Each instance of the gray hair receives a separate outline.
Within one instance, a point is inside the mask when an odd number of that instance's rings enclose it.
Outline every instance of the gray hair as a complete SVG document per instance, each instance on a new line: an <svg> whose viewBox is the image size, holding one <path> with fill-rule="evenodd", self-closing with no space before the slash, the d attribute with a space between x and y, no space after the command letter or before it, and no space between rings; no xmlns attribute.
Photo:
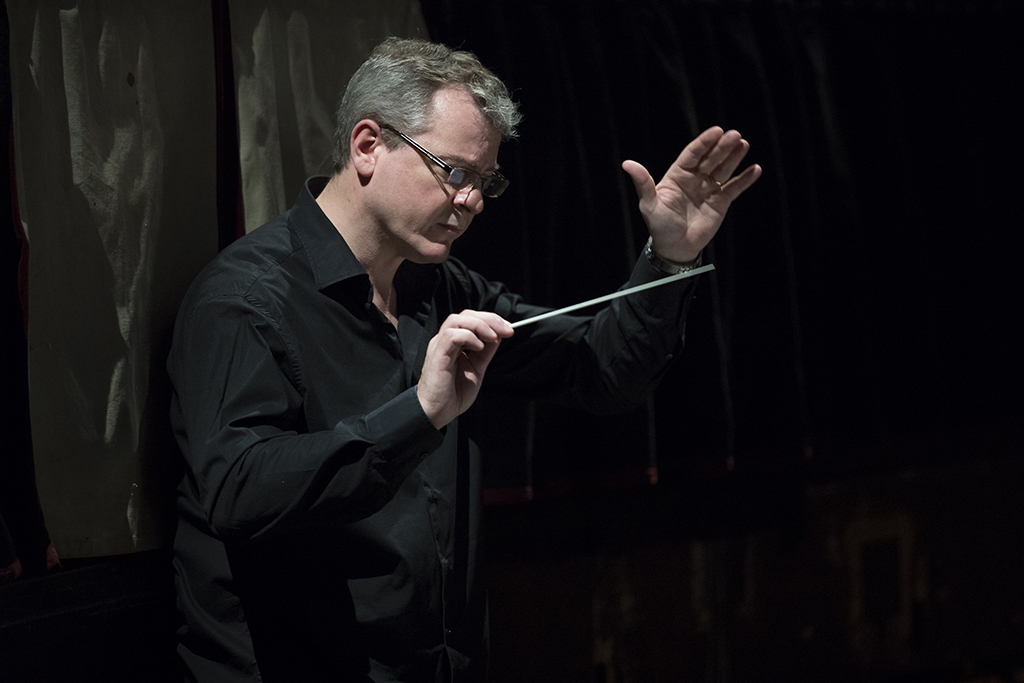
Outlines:
<svg viewBox="0 0 1024 683"><path fill-rule="evenodd" d="M417 39L388 38L377 46L350 79L337 110L334 153L334 169L337 173L347 166L350 154L350 138L352 130L360 120L369 119L391 126L409 135L420 133L430 127L435 92L444 87L461 87L471 95L487 121L506 140L516 137L516 127L522 118L517 105L512 101L505 85L470 52L452 49L444 45ZM390 146L396 139L385 131L384 142Z"/></svg>

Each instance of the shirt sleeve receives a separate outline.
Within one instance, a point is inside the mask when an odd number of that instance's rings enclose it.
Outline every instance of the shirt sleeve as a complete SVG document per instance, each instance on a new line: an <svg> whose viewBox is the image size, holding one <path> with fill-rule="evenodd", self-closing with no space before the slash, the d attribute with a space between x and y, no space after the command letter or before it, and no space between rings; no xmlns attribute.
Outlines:
<svg viewBox="0 0 1024 683"><path fill-rule="evenodd" d="M252 539L266 533L322 520L343 523L361 519L382 508L419 461L442 444L443 434L434 428L421 408L413 386L366 415L340 421L331 430L304 433L303 402L293 351L273 320L242 298L216 300L199 305L187 319L179 320L167 368L173 383L172 423L187 466L185 485L206 524L224 540Z"/></svg>
<svg viewBox="0 0 1024 683"><path fill-rule="evenodd" d="M635 406L649 395L683 348L686 313L693 296L696 277L677 281L615 299L592 315L561 315L519 328L512 338L503 342L487 373L488 390L496 389L527 397L545 398L596 413L622 412ZM488 282L471 271L465 271L480 299L479 304L514 322L549 310L524 303L521 297L510 293L500 284ZM659 279L665 276L644 259L639 259L625 288Z"/></svg>

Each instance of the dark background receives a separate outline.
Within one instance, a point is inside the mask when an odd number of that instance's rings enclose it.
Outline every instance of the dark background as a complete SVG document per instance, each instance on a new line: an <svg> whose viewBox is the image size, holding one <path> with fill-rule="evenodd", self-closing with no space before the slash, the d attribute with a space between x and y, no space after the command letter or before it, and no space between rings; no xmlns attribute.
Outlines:
<svg viewBox="0 0 1024 683"><path fill-rule="evenodd" d="M434 38L473 50L507 80L526 113L520 140L505 146L501 159L513 180L508 195L493 203L456 249L476 268L543 303L560 306L608 291L622 281L646 236L621 159L632 158L646 164L657 179L687 142L710 124L739 129L753 145L747 162L761 164L765 175L732 209L709 254L719 270L702 282L689 327L688 351L657 395L655 432L658 469L733 458L737 467L774 466L807 456L827 469L886 468L990 456L993 437L1021 424L1023 365L1017 333L1022 319L1017 269L1024 251L1024 211L1014 198L1022 176L1017 37L1020 12L977 3L852 2L819 3L639 2L530 2L471 5L452 1L423 3ZM558 438L558 454L574 449Z"/></svg>
<svg viewBox="0 0 1024 683"><path fill-rule="evenodd" d="M496 680L707 681L842 680L1019 680L1024 674L1024 512L1021 458L1024 433L1019 267L1024 251L1022 210L1018 201L1024 134L1019 126L1021 8L1008 3L812 2L520 2L483 5L443 1L423 4L434 38L473 50L508 81L526 113L519 141L504 146L501 159L514 183L456 248L475 267L546 304L563 305L609 291L621 281L646 236L621 159L641 160L657 178L686 143L710 124L739 129L753 146L747 162L761 164L765 175L733 208L707 255L718 269L701 282L688 324L687 349L646 408L618 420L583 416L555 407L486 403L480 437L488 452L526 452L528 459L502 458L492 464L492 501L534 499L528 506L493 506L489 529L495 569L492 596Z"/></svg>
<svg viewBox="0 0 1024 683"><path fill-rule="evenodd" d="M646 237L622 159L636 158L658 178L688 141L710 124L739 129L753 146L747 161L764 167L763 178L735 204L706 258L718 269L701 281L688 323L687 348L647 406L615 419L486 397L474 417L487 458L494 681L1020 680L1024 673L1024 406L1019 269L1022 262L1020 44L1022 11L1016 2L837 2L477 2L422 0L431 38L473 51L508 83L525 114L520 139L503 145L501 163L512 184L457 245L457 256L540 304L563 305L608 292L624 281ZM63 573L8 586L0 596L0 680L77 680L96 670L111 679L158 680L169 672L172 611L165 556L160 552L70 564ZM21 327L15 284L19 247L8 230L4 240L4 335ZM238 218L224 213L222 232L232 235ZM6 346L16 380L21 352ZM238 190L229 168L223 185Z"/></svg>

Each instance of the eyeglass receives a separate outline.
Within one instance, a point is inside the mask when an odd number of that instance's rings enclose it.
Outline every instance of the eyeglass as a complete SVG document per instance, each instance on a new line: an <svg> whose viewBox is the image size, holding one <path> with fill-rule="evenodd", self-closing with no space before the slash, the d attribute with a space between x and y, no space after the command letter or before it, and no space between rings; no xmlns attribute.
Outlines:
<svg viewBox="0 0 1024 683"><path fill-rule="evenodd" d="M499 197L509 185L509 180L496 171L492 175L483 176L475 171L459 167L454 167L445 162L408 136L387 124L381 124L382 127L396 134L405 142L422 154L428 159L442 168L447 174L446 182L453 187L460 190L468 186L479 189L485 197L494 198Z"/></svg>

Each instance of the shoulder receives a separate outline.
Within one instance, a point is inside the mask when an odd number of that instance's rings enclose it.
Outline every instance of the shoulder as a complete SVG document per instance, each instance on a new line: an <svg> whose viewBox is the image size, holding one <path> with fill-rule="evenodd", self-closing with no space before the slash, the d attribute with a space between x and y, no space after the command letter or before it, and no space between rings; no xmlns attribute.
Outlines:
<svg viewBox="0 0 1024 683"><path fill-rule="evenodd" d="M491 280L466 266L463 262L451 256L444 263L441 269L442 284L452 302L452 311L465 308L494 311L504 314L519 297L510 293L503 283Z"/></svg>
<svg viewBox="0 0 1024 683"><path fill-rule="evenodd" d="M181 303L174 325L167 367L172 379L192 373L205 359L213 357L233 357L257 346L269 348L274 354L291 355L295 346L281 316L286 288L280 285L294 278L290 271L301 270L302 250L288 228L286 217L280 217L251 232L226 248L204 268L193 282Z"/></svg>
<svg viewBox="0 0 1024 683"><path fill-rule="evenodd" d="M454 257L450 257L442 264L441 271L442 280L448 287L468 293L504 287L501 283L493 282L477 272L469 268L460 260Z"/></svg>
<svg viewBox="0 0 1024 683"><path fill-rule="evenodd" d="M179 317L189 318L199 310L210 306L232 308L237 306L263 308L271 305L280 282L294 277L288 271L303 270L302 244L288 228L287 213L238 239L227 247L204 268L190 286L179 312Z"/></svg>

